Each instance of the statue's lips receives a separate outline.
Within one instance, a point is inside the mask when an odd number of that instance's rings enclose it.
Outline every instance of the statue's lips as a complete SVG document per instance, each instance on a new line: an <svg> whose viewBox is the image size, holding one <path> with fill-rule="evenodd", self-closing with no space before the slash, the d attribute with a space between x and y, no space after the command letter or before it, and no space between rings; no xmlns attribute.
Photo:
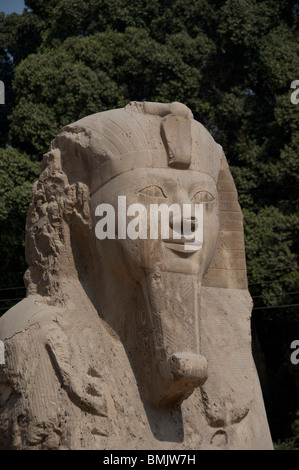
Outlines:
<svg viewBox="0 0 299 470"><path fill-rule="evenodd" d="M182 253L190 254L195 252L199 250L202 246L202 243L194 240L194 238L190 240L183 237L179 239L165 239L163 240L166 244L169 249Z"/></svg>

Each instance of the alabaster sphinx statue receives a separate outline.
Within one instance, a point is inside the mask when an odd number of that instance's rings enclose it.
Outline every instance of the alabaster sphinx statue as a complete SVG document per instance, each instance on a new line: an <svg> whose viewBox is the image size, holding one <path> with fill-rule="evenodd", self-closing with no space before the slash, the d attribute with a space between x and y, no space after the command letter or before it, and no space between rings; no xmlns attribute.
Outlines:
<svg viewBox="0 0 299 470"><path fill-rule="evenodd" d="M5 364L0 367L0 448L7 449L273 449L259 382L252 355L250 321L252 302L247 286L242 215L235 186L222 148L193 116L189 108L179 103L132 102L124 108L93 114L63 128L51 143L49 152L44 155L41 174L33 188L26 229L26 259L29 266L24 276L28 296L0 318L0 338L5 347ZM151 207L175 205L190 210L181 214L179 224L169 210L168 236L151 237ZM128 236L127 228L134 218L134 208L145 208L147 227L139 227L135 220L135 236ZM125 221L120 216L119 202L131 208ZM191 231L174 236L177 227L189 222ZM201 208L201 222L194 215L196 206ZM103 217L110 207L114 208L104 225ZM191 238L200 225L201 233L197 240Z"/></svg>

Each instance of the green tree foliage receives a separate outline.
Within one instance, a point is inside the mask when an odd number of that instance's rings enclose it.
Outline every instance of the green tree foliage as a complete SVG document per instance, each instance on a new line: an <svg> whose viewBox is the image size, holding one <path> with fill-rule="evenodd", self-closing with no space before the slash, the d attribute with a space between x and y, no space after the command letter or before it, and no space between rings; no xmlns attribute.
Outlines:
<svg viewBox="0 0 299 470"><path fill-rule="evenodd" d="M8 278L1 277L4 286L14 278L18 284L20 274L24 269L23 259L24 219L28 203L30 183L37 173L36 165L52 139L61 127L88 114L122 106L131 100L180 101L191 107L195 117L203 123L225 150L239 193L239 200L244 212L249 288L254 299L253 324L262 347L269 373L268 381L276 391L267 395L271 428L274 438L285 438L290 431L289 424L296 406L275 383L298 383L298 374L289 361L289 346L298 331L298 309L292 305L299 303L298 236L299 106L291 103L291 82L299 78L299 3L287 0L134 0L26 0L27 9L22 15L0 15L0 79L6 83L7 104L0 109L0 138L3 181L1 218L3 226L11 228L2 233L1 254ZM277 404L283 399L288 405L282 416ZM7 144L18 150L6 149ZM285 418L290 412L290 420Z"/></svg>
<svg viewBox="0 0 299 470"><path fill-rule="evenodd" d="M4 313L2 309L9 308L12 304L9 299L17 298L25 294L24 289L12 289L12 287L19 287L23 285L23 276L26 268L24 246L25 248L25 220L31 198L31 193L32 183L36 180L40 170L40 163L31 161L27 155L14 149L4 148L0 148L0 222L1 226L0 239L1 260L0 281L1 290L0 291L0 315ZM2 291L3 286L10 288L6 291Z"/></svg>

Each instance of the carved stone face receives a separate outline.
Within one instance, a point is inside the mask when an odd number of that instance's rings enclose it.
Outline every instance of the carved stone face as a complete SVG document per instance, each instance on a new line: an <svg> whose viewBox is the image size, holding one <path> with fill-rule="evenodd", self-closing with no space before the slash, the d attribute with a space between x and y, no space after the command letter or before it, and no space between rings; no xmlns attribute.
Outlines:
<svg viewBox="0 0 299 470"><path fill-rule="evenodd" d="M115 240L97 240L97 248L108 269L119 272L121 263L125 265L128 275L139 281L150 272L163 271L189 274L202 276L206 271L212 258L218 237L219 224L217 192L214 180L207 174L189 170L181 170L169 168L138 168L114 178L94 193L92 197L91 212L95 215L95 208L100 204L106 203L114 207L115 215ZM161 230L159 230L159 239L151 239L150 227L152 223L150 206L155 204L159 205L165 204L169 207L173 204L178 204L181 209L182 224L184 216L184 204L190 205L192 215L196 204L203 204L203 246L199 250L194 243L194 248L185 249L186 240L183 236L179 239L173 239L174 224L171 211L169 219L169 238L161 240ZM127 235L125 239L117 239L118 229L118 215L123 209L119 207L118 196L126 196L126 209L133 204L142 204L146 209L147 218L146 229L146 239L137 238L133 240ZM127 225L135 217L127 216Z"/></svg>

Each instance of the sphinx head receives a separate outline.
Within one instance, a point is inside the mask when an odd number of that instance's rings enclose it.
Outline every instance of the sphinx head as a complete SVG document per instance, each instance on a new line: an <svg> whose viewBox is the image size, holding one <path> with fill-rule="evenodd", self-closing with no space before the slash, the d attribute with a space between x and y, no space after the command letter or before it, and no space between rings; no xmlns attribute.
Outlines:
<svg viewBox="0 0 299 470"><path fill-rule="evenodd" d="M44 159L43 171L33 190L33 198L27 220L27 260L30 267L25 275L29 293L45 295L52 301L56 299L63 301L66 271L79 278L92 294L100 314L116 330L131 357L141 391L148 401L161 406L177 406L208 378L207 362L200 352L200 321L199 302L201 285L208 279L213 279L213 272L217 267L210 266L219 248L219 174L227 169L222 149L201 124L194 120L191 111L180 103L163 104L132 102L124 108L91 115L66 127L57 135ZM221 262L231 262L229 248Z"/></svg>

